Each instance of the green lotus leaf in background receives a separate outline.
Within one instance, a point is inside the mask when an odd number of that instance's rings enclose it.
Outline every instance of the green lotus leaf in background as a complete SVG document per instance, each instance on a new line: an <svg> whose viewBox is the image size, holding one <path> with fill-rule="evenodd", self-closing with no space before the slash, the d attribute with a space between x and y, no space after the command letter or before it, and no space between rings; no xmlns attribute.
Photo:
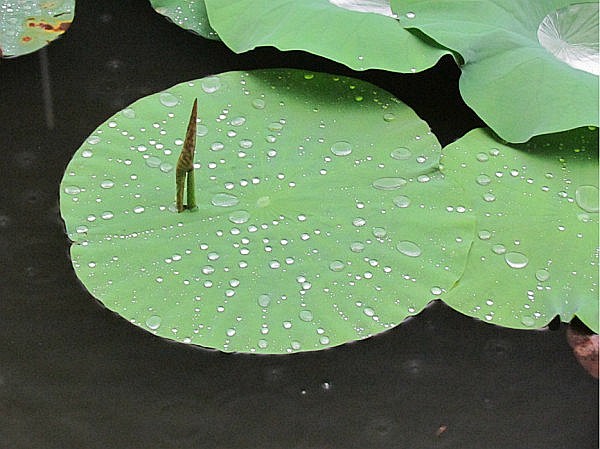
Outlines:
<svg viewBox="0 0 600 449"><path fill-rule="evenodd" d="M209 23L204 0L150 0L152 7L159 13L167 17L174 23L185 29L196 33L203 37L211 39L217 40L220 38Z"/></svg>
<svg viewBox="0 0 600 449"><path fill-rule="evenodd" d="M475 231L473 219L460 212L469 207L460 188L441 177L438 167L440 148L436 138L410 108L377 87L355 79L294 70L261 70L248 73L232 72L188 82L139 100L101 125L78 150L67 167L61 186L61 212L72 241L72 262L79 278L95 297L128 320L163 337L227 351L282 353L320 349L368 337L396 325L451 288L462 274ZM195 172L197 211L175 212L175 170L192 104L198 98L197 143ZM458 212L448 213L447 206L455 207Z"/></svg>
<svg viewBox="0 0 600 449"><path fill-rule="evenodd" d="M564 0L478 0L472 1L450 0L391 0L392 9L398 14L401 24L408 29L417 29L434 39L440 44L459 53L463 60L460 88L463 99L499 136L510 142L524 142L536 135L558 132L583 126L598 125L598 72L600 68L598 53L598 3L587 3L569 6L569 2Z"/></svg>
<svg viewBox="0 0 600 449"><path fill-rule="evenodd" d="M234 51L240 53L262 46L273 46L283 50L304 50L340 62L355 70L364 70L374 68L406 73L424 70L434 65L448 51L425 42L401 27L389 8L389 1L383 0L334 0L229 0L205 0L210 21L224 43Z"/></svg>
<svg viewBox="0 0 600 449"><path fill-rule="evenodd" d="M557 315L568 323L575 315L594 331L598 333L598 261L599 257L598 212L598 129L581 128L559 134L540 136L525 144L511 146L500 144L489 131L478 128L445 148L441 159L442 171L450 178L462 183L477 219L477 234L464 275L459 282L444 298L445 302L461 312L501 326L526 329L543 327Z"/></svg>
<svg viewBox="0 0 600 449"><path fill-rule="evenodd" d="M34 52L43 47L53 40L62 35L69 27L74 17L75 5L75 0L55 0L51 1L35 0L13 0L0 4L0 57L14 57Z"/></svg>

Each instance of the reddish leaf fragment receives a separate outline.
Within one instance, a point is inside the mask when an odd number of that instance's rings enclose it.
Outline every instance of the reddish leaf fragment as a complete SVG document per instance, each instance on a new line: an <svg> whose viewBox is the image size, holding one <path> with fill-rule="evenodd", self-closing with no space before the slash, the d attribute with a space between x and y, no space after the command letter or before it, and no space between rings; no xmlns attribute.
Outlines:
<svg viewBox="0 0 600 449"><path fill-rule="evenodd" d="M573 348L573 352L578 361L587 372L595 378L598 379L599 375L599 344L600 342L598 334L594 334L571 325L567 328L567 338L569 345Z"/></svg>

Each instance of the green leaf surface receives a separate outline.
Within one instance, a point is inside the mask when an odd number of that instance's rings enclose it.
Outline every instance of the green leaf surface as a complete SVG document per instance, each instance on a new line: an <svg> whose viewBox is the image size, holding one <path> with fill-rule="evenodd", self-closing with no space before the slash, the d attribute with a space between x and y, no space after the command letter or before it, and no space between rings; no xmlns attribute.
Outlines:
<svg viewBox="0 0 600 449"><path fill-rule="evenodd" d="M75 5L75 0L55 0L51 1L35 0L13 0L0 3L0 57L10 58L34 52L45 46L50 42L62 35L69 27L74 17Z"/></svg>
<svg viewBox="0 0 600 449"><path fill-rule="evenodd" d="M474 221L463 213L448 214L446 206L466 209L461 188L442 178L438 169L439 143L413 111L388 93L368 83L344 77L292 70L261 70L248 73L232 72L188 82L139 100L104 123L86 140L68 165L61 186L61 212L72 243L72 262L79 278L96 298L131 322L164 337L227 351L279 353L320 349L364 338L391 328L452 287L462 273L474 231ZM195 182L197 211L175 212L175 165L181 149L192 104L198 97L198 108Z"/></svg>
<svg viewBox="0 0 600 449"><path fill-rule="evenodd" d="M509 146L500 144L488 130L476 129L444 149L441 162L447 178L461 182L470 200L477 219L477 236L470 252L466 270L456 287L444 297L445 302L461 312L501 326L526 329L543 327L558 314L564 322L576 316L597 333L598 329L598 129L582 128L564 133L537 137L526 144Z"/></svg>
<svg viewBox="0 0 600 449"><path fill-rule="evenodd" d="M210 24L208 18L204 0L150 0L152 7L159 13L163 15L182 28L193 32L203 37L215 40L219 40L219 37Z"/></svg>
<svg viewBox="0 0 600 449"><path fill-rule="evenodd" d="M374 68L406 73L424 70L434 65L448 51L429 44L403 29L396 19L383 13L390 4L385 1L369 1L287 0L205 0L211 23L225 44L238 54L260 46L273 46L283 50L302 50L328 58L346 65L355 70L364 70Z"/></svg>
<svg viewBox="0 0 600 449"><path fill-rule="evenodd" d="M510 142L524 142L536 135L558 132L583 126L599 124L598 105L598 73L600 66L598 55L598 2L569 7L566 0L480 0L470 1L448 0L392 0L392 7L404 27L419 30L443 45L458 52L464 60L460 82L460 91L465 102L501 137Z"/></svg>

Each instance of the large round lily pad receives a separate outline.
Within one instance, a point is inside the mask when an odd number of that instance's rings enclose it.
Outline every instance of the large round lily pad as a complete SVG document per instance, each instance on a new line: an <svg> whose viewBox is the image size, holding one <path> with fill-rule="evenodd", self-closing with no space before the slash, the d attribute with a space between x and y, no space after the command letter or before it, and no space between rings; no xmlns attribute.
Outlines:
<svg viewBox="0 0 600 449"><path fill-rule="evenodd" d="M563 131L583 126L599 124L598 103L598 74L600 70L598 2L573 5L567 0L482 0L468 1L446 0L391 0L391 6L404 27L419 30L443 45L459 53L464 61L460 83L460 91L465 102L501 137L510 142L525 142L533 136Z"/></svg>
<svg viewBox="0 0 600 449"><path fill-rule="evenodd" d="M203 37L211 39L218 40L219 38L217 34L211 26L208 19L204 0L150 0L150 3L157 12L163 15L182 28L193 32Z"/></svg>
<svg viewBox="0 0 600 449"><path fill-rule="evenodd" d="M1 2L0 7L0 57L14 57L33 52L43 47L64 33L68 28L73 20L75 7L75 0L54 0L50 1L36 0L13 0Z"/></svg>
<svg viewBox="0 0 600 449"><path fill-rule="evenodd" d="M241 53L260 46L273 46L282 50L302 50L328 58L346 65L355 70L364 70L374 68L406 73L424 70L434 65L448 50L424 41L401 27L391 12L389 1L383 0L301 0L205 0L210 21L224 43L235 52Z"/></svg>
<svg viewBox="0 0 600 449"><path fill-rule="evenodd" d="M480 129L471 132L443 150L442 165L447 177L462 183L477 219L478 235L469 254L469 260L465 273L455 288L444 297L445 302L462 312L502 326L527 329L543 327L557 315L566 322L576 316L598 333L598 259L599 255L598 214L598 129L583 128L564 133L537 137L527 144L512 146L500 144L488 131Z"/></svg>
<svg viewBox="0 0 600 449"><path fill-rule="evenodd" d="M438 168L439 143L413 111L386 92L367 83L349 78L291 70L262 70L248 73L232 72L184 83L140 100L103 123L78 150L67 167L61 186L61 211L72 243L71 254L77 275L95 297L133 323L164 337L228 351L279 353L320 349L363 338L390 328L450 289L463 272L475 225L466 214L461 189L441 178ZM181 149L192 104L198 97L198 108L195 182L197 210L177 213L175 205L175 165ZM456 207L457 212L449 215L446 206Z"/></svg>

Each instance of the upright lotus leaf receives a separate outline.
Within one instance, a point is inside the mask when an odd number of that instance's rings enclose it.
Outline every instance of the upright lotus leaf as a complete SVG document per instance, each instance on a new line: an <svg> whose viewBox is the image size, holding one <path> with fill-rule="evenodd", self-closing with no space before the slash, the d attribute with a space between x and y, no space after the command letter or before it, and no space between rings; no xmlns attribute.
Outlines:
<svg viewBox="0 0 600 449"><path fill-rule="evenodd" d="M36 51L63 34L68 28L73 20L75 8L75 0L56 0L52 1L36 0L10 0L0 3L0 57L15 57Z"/></svg>
<svg viewBox="0 0 600 449"><path fill-rule="evenodd" d="M210 24L207 16L206 7L204 0L150 0L150 3L157 12L167 17L174 23L185 29L193 32L203 37L211 39L218 40L219 37Z"/></svg>
<svg viewBox="0 0 600 449"><path fill-rule="evenodd" d="M538 137L526 144L509 146L501 144L486 130L476 129L443 150L442 165L447 177L460 181L473 205L473 212L477 217L478 236L470 252L467 268L459 283L443 298L449 305L462 312L495 324L515 328L538 328L544 326L558 314L563 321L569 321L576 315L590 328L598 333L598 260L599 256L598 223L598 130L583 128L563 133Z"/></svg>
<svg viewBox="0 0 600 449"><path fill-rule="evenodd" d="M400 27L397 20L392 14L387 0L298 0L205 0L211 23L225 44L238 54L260 46L273 46L283 50L304 50L340 62L355 70L364 70L374 68L406 73L424 70L434 65L448 51L427 43Z"/></svg>
<svg viewBox="0 0 600 449"><path fill-rule="evenodd" d="M470 1L448 0L392 0L392 7L404 27L418 29L441 44L458 52L464 61L460 83L460 91L465 102L501 137L510 142L524 142L536 135L557 132L588 125L598 125L598 74L600 67L598 52L598 2L571 5L566 0L478 0Z"/></svg>
<svg viewBox="0 0 600 449"><path fill-rule="evenodd" d="M97 299L135 324L164 337L228 351L279 353L320 349L363 338L393 327L451 288L463 271L474 231L474 221L463 213L448 214L446 205L467 209L460 188L441 178L438 168L439 144L426 125L408 107L374 85L348 78L290 70L261 70L248 73L230 72L185 83L142 99L109 119L86 140L68 165L61 186L61 209L72 244L72 261L79 278ZM198 98L195 164L196 208L178 213L175 204L175 170L194 101Z"/></svg>

